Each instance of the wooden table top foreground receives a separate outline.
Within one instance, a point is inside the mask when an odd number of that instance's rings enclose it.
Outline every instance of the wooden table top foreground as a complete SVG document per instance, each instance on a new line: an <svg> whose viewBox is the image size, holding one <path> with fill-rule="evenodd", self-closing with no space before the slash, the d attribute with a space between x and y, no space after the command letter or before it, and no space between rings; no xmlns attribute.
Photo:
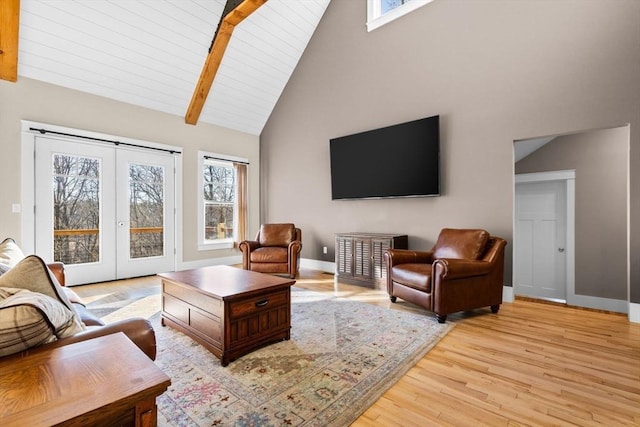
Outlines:
<svg viewBox="0 0 640 427"><path fill-rule="evenodd" d="M0 362L0 425L33 426L54 425L94 411L106 408L122 408L134 405L136 401L153 398L163 393L171 383L169 377L163 372L136 346L122 332L23 356L8 357Z"/></svg>
<svg viewBox="0 0 640 427"><path fill-rule="evenodd" d="M206 294L217 297L223 300L231 300L239 296L244 297L250 296L251 294L260 292L267 288L287 287L295 283L294 279L287 278L245 270L240 268L224 265L220 265L173 272L161 273L157 275L162 278L191 286Z"/></svg>

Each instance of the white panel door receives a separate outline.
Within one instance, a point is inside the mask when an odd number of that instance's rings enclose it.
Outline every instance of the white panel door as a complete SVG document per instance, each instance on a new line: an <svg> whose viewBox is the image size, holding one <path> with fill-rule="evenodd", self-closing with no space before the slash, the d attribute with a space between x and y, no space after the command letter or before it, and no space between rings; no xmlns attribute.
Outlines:
<svg viewBox="0 0 640 427"><path fill-rule="evenodd" d="M117 234L117 264L118 278L131 277L154 274L160 272L174 270L175 234L174 223L175 206L174 157L170 155L138 151L118 150L116 175L120 181L117 193L117 213L116 218Z"/></svg>
<svg viewBox="0 0 640 427"><path fill-rule="evenodd" d="M47 262L60 261L65 263L67 283L71 285L98 282L152 274L175 269L175 192L174 157L169 154L134 150L46 137L37 137L35 164L35 249Z"/></svg>
<svg viewBox="0 0 640 427"><path fill-rule="evenodd" d="M516 225L514 243L514 260L515 294L546 299L566 300L566 252L565 248L566 236L566 208L565 183L558 181L550 182L522 183L516 184L515 204Z"/></svg>

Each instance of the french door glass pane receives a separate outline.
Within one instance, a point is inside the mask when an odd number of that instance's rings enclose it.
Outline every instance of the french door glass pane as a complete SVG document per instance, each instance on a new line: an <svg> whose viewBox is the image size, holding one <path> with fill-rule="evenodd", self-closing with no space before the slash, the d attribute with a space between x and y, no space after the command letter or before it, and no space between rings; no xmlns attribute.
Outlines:
<svg viewBox="0 0 640 427"><path fill-rule="evenodd" d="M130 223L130 258L144 258L164 255L164 167L158 166L130 163L129 167Z"/></svg>
<svg viewBox="0 0 640 427"><path fill-rule="evenodd" d="M53 157L54 251L54 260L70 264L81 264L98 262L100 257L100 175L101 164L100 159L70 155L56 154Z"/></svg>

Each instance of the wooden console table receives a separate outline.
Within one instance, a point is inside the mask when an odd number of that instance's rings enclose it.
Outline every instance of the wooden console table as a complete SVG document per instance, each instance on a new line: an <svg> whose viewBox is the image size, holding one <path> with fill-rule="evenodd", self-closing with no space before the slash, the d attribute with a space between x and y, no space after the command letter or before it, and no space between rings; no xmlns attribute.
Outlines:
<svg viewBox="0 0 640 427"><path fill-rule="evenodd" d="M402 235L375 233L338 233L335 238L336 242L335 252L336 278L342 282L374 288L385 288L387 273L383 255L386 249L408 249L408 235Z"/></svg>
<svg viewBox="0 0 640 427"><path fill-rule="evenodd" d="M157 425L157 411L155 399L167 389L171 382L168 376L163 372L134 344L122 332L47 350L34 352L25 356L17 355L4 358L0 363L0 423L3 427L14 426L122 426L151 427Z"/></svg>

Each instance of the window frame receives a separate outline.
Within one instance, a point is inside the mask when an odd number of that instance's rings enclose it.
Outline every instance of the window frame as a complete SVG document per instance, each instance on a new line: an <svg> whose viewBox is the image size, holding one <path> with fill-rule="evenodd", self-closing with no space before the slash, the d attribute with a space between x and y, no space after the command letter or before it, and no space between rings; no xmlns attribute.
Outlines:
<svg viewBox="0 0 640 427"><path fill-rule="evenodd" d="M407 14L425 5L430 3L435 0L412 0L391 10L384 14L382 14L381 0L367 0L367 31L370 32Z"/></svg>
<svg viewBox="0 0 640 427"><path fill-rule="evenodd" d="M233 236L229 238L210 240L205 239L204 225L205 221L205 204L203 188L204 188L204 176L203 169L206 163L211 161L205 158L210 157L217 159L211 163L226 163L241 162L248 163L248 159L233 156L216 153L202 151L198 150L198 176L197 183L198 205L197 231L198 241L198 250L201 251L223 249L230 249L234 247L234 243L237 235L237 227L234 227ZM234 191L234 218L237 218L238 200L237 195L238 191L237 184L237 177L234 177L235 184ZM236 173L234 167L234 174Z"/></svg>

